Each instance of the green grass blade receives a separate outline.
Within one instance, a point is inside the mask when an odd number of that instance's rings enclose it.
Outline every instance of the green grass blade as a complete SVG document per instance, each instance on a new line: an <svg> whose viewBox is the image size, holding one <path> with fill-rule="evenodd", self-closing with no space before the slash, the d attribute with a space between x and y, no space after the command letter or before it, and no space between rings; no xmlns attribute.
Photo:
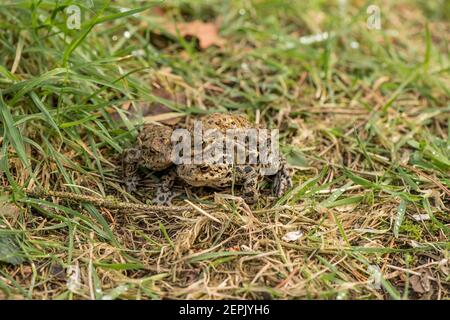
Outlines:
<svg viewBox="0 0 450 320"><path fill-rule="evenodd" d="M30 168L30 164L29 159L26 152L22 136L20 132L16 126L15 126L13 118L8 107L4 102L2 97L0 93L0 110L3 124L5 132L9 138L20 159L26 168Z"/></svg>

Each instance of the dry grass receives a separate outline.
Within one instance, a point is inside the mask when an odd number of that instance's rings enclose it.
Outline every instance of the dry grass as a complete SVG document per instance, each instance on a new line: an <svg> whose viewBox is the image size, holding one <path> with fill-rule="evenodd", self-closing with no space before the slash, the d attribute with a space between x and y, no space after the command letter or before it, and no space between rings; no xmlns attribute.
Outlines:
<svg viewBox="0 0 450 320"><path fill-rule="evenodd" d="M193 4L172 0L161 8L97 25L72 52L69 45L84 31L65 30L65 16L57 13L54 20L38 20L39 14L60 12L44 1L40 8L4 6L0 12L0 27L8 30L0 35L1 150L0 201L0 298L31 299L419 299L450 299L449 213L450 201L449 78L448 11L420 0L396 4L380 2L384 26L379 31L366 29L366 4L361 1L350 2L342 19L336 3L265 0L246 3L210 1ZM281 199L272 198L268 183L259 202L250 208L239 196L239 190L212 191L176 185L183 193L170 209L162 210L149 202L158 178L149 172L147 187L128 195L122 184L118 166L121 149L133 143L135 124L168 116L194 117L207 111L238 111L281 131L281 147L295 169L294 188ZM203 20L220 24L222 47L199 48L195 41L171 35L164 27L172 20L183 21ZM302 46L297 37L330 30L337 35L324 42ZM282 240L291 231L301 231L302 235L297 241ZM101 4L87 13L87 19L100 12ZM143 57L131 53L144 48ZM130 40L123 37L125 29L131 33ZM416 219L418 215L426 215L426 220ZM19 56L16 49L24 42ZM112 6L102 14L115 10ZM66 62L64 52L70 53Z"/></svg>

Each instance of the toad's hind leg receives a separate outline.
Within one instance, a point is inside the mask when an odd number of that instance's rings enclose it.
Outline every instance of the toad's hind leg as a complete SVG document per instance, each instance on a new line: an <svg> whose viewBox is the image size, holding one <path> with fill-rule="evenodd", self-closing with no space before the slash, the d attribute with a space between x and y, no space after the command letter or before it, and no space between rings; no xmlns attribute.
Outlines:
<svg viewBox="0 0 450 320"><path fill-rule="evenodd" d="M258 182L258 178L259 176L257 171L254 167L250 166L242 166L237 168L237 171L242 173L244 179L243 186L243 198L248 204L252 204L256 203L259 197Z"/></svg>
<svg viewBox="0 0 450 320"><path fill-rule="evenodd" d="M122 155L122 174L127 191L130 192L135 191L139 182L139 178L138 171L139 164L142 158L142 154L141 150L134 148L128 148L130 149L125 149Z"/></svg>
<svg viewBox="0 0 450 320"><path fill-rule="evenodd" d="M166 206L171 205L171 200L179 194L173 192L172 189L174 183L176 178L176 174L175 170L170 170L167 174L162 177L159 185L153 199L153 203L157 205L164 205Z"/></svg>
<svg viewBox="0 0 450 320"><path fill-rule="evenodd" d="M292 180L292 176L293 174L292 169L288 166L286 162L282 162L284 163L281 163L278 171L275 176L274 181L274 192L277 197L281 197L287 190L291 188L293 184Z"/></svg>

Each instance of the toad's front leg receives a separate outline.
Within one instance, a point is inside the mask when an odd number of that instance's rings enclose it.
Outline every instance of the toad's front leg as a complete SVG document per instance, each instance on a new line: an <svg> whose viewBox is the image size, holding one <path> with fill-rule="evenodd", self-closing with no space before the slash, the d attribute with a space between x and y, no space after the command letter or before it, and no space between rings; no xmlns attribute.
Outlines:
<svg viewBox="0 0 450 320"><path fill-rule="evenodd" d="M139 182L138 168L142 158L142 154L141 150L134 148L128 148L130 149L125 149L122 155L122 174L127 191L130 192L135 191Z"/></svg>
<svg viewBox="0 0 450 320"><path fill-rule="evenodd" d="M292 179L293 171L284 160L280 165L279 169L275 176L274 181L274 192L277 197L282 197L285 192L291 188L293 184Z"/></svg>

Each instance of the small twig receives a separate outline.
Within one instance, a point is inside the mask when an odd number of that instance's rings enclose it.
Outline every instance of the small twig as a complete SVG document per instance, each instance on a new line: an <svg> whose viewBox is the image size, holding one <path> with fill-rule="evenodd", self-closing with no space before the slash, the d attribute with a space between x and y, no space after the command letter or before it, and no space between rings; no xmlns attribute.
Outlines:
<svg viewBox="0 0 450 320"><path fill-rule="evenodd" d="M29 196L40 198L55 197L73 201L78 202L86 202L90 203L99 207L103 207L111 209L126 209L136 211L163 212L178 212L182 211L191 210L191 208L186 206L160 206L143 204L139 204L126 202L122 202L112 198L103 198L85 195L78 194L69 192L51 191L52 190L44 191L37 191L25 189L23 191ZM6 190L11 188L5 187Z"/></svg>

